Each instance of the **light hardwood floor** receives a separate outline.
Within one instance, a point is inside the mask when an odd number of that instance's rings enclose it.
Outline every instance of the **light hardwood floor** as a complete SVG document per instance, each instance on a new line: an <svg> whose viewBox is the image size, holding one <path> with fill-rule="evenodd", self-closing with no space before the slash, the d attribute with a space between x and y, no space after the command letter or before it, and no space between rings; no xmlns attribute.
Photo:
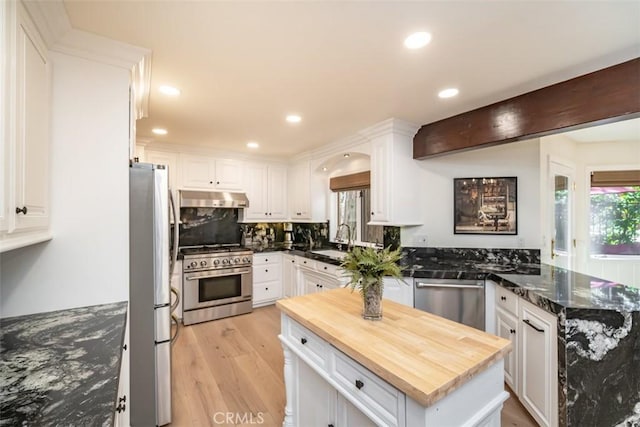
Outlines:
<svg viewBox="0 0 640 427"><path fill-rule="evenodd" d="M182 327L173 348L172 371L173 427L228 426L281 426L284 414L285 398L283 375L283 353L277 336L280 330L280 314L275 305L256 309L250 314ZM512 397L505 402L502 413L502 425L524 427L537 426L516 398Z"/></svg>

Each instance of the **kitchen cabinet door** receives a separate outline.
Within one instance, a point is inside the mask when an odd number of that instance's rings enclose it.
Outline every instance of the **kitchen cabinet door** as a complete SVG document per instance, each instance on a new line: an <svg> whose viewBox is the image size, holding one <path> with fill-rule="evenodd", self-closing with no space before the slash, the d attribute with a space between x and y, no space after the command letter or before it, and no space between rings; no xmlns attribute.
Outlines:
<svg viewBox="0 0 640 427"><path fill-rule="evenodd" d="M421 207L415 191L416 185L420 185L421 171L417 161L413 159L413 136L417 130L415 126L396 120L390 120L384 126L373 131L371 137L371 217L370 224L381 225L419 225L423 223L424 219L421 214ZM367 132L362 132L363 136L367 137Z"/></svg>
<svg viewBox="0 0 640 427"><path fill-rule="evenodd" d="M243 165L240 161L228 159L217 159L205 156L199 156L182 154L181 158L182 180L181 187L191 189L220 190L239 191L243 189Z"/></svg>
<svg viewBox="0 0 640 427"><path fill-rule="evenodd" d="M310 183L310 172L308 162L304 162L291 168L289 176L290 188L290 218L293 220L311 220L311 206Z"/></svg>
<svg viewBox="0 0 640 427"><path fill-rule="evenodd" d="M50 226L49 184L50 180L49 166L50 148L49 112L51 99L50 86L50 66L47 50L38 30L21 2L3 2L0 6L0 17L3 23L2 54L7 59L3 63L1 90L2 94L1 108L2 118L0 152L1 183L0 203L2 210L0 214L0 252L51 239Z"/></svg>
<svg viewBox="0 0 640 427"><path fill-rule="evenodd" d="M282 283L283 281L283 297L292 297L297 295L297 287L296 274L297 270L295 262L295 255L283 254Z"/></svg>
<svg viewBox="0 0 640 427"><path fill-rule="evenodd" d="M383 298L389 299L396 302L412 307L414 306L413 293L413 278L406 278L398 279L391 277L385 277L383 280Z"/></svg>
<svg viewBox="0 0 640 427"><path fill-rule="evenodd" d="M372 421L363 413L343 396L338 393L337 400L337 411L338 426L376 427L376 424Z"/></svg>
<svg viewBox="0 0 640 427"><path fill-rule="evenodd" d="M522 403L541 426L554 427L558 425L557 369L557 318L551 314L520 298L519 304L520 332L519 348L520 358L519 397Z"/></svg>
<svg viewBox="0 0 640 427"><path fill-rule="evenodd" d="M509 340L512 342L512 351L506 355L504 361L505 381L517 394L518 386L518 358L519 354L518 347L518 338L519 334L518 329L519 324L517 317L498 307L496 310L496 335Z"/></svg>
<svg viewBox="0 0 640 427"><path fill-rule="evenodd" d="M114 426L117 427L126 427L130 426L130 412L129 407L130 397L130 369L129 340L129 316L127 316L125 328L125 333L122 351L119 379L118 383L117 400L115 403Z"/></svg>
<svg viewBox="0 0 640 427"><path fill-rule="evenodd" d="M278 166L274 166L261 164L248 164L245 167L244 179L245 177L245 186L249 203L249 207L244 210L244 221L260 221L283 220L287 218L286 177L286 168Z"/></svg>
<svg viewBox="0 0 640 427"><path fill-rule="evenodd" d="M215 188L222 190L239 191L243 190L243 167L242 162L230 159L217 159L215 162Z"/></svg>
<svg viewBox="0 0 640 427"><path fill-rule="evenodd" d="M298 391L295 399L297 406L294 410L297 420L294 420L294 426L315 427L340 426L336 422L335 417L337 392L330 384L319 375L306 363L298 358L297 363L298 367L297 374L297 380L300 386L294 389ZM345 426L350 426L353 424L342 424Z"/></svg>
<svg viewBox="0 0 640 427"><path fill-rule="evenodd" d="M210 158L203 156L181 155L182 185L183 188L192 189L214 189L215 169L215 159Z"/></svg>
<svg viewBox="0 0 640 427"><path fill-rule="evenodd" d="M270 220L283 220L288 217L287 210L287 172L285 167L275 166L269 166L268 169L268 216Z"/></svg>

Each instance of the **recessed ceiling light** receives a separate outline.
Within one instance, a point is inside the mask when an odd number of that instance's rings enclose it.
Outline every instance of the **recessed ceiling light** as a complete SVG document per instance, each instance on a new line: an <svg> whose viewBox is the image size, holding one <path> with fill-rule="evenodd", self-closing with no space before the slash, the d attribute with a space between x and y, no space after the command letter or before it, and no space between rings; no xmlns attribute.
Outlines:
<svg viewBox="0 0 640 427"><path fill-rule="evenodd" d="M457 88L447 88L449 89L445 89L439 92L438 95L441 98L449 98L458 95L459 91Z"/></svg>
<svg viewBox="0 0 640 427"><path fill-rule="evenodd" d="M286 116L286 121L290 123L297 123L301 122L302 119L301 116L293 114Z"/></svg>
<svg viewBox="0 0 640 427"><path fill-rule="evenodd" d="M427 32L416 32L407 37L404 42L405 47L412 49L417 49L423 47L428 44L431 40L431 34Z"/></svg>
<svg viewBox="0 0 640 427"><path fill-rule="evenodd" d="M350 154L349 153L345 153L343 156L346 158L349 158L350 156Z"/></svg>
<svg viewBox="0 0 640 427"><path fill-rule="evenodd" d="M153 128L152 131L154 134L159 135L165 135L169 132L165 129L161 128Z"/></svg>
<svg viewBox="0 0 640 427"><path fill-rule="evenodd" d="M170 96L176 96L180 95L180 90L174 87L167 85L163 85L159 87L159 91L164 94Z"/></svg>
<svg viewBox="0 0 640 427"><path fill-rule="evenodd" d="M250 148L254 149L259 148L259 144L257 142L251 141L246 144L248 148Z"/></svg>
<svg viewBox="0 0 640 427"><path fill-rule="evenodd" d="M328 172L328 168L326 166L322 168L322 171L326 172L327 170Z"/></svg>

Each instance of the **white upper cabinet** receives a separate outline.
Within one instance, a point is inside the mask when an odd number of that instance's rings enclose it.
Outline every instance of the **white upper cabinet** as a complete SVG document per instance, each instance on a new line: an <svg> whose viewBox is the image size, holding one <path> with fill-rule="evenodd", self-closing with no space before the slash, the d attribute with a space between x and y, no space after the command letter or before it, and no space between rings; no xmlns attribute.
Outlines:
<svg viewBox="0 0 640 427"><path fill-rule="evenodd" d="M419 127L394 119L390 119L361 133L371 141L371 219L370 224L391 225L419 225L423 223L419 202L416 192L420 182L420 170L417 161L413 159L413 137Z"/></svg>
<svg viewBox="0 0 640 427"><path fill-rule="evenodd" d="M291 167L289 176L290 190L290 218L293 220L311 220L311 204L310 179L309 162L302 162Z"/></svg>
<svg viewBox="0 0 640 427"><path fill-rule="evenodd" d="M49 224L49 120L50 98L50 66L45 45L21 2L2 2L2 29L3 33L2 49L3 59L2 102L2 134L3 144L0 151L3 172L2 181L2 213L0 217L0 252L50 239Z"/></svg>
<svg viewBox="0 0 640 427"><path fill-rule="evenodd" d="M244 173L246 190L249 201L249 207L244 209L244 221L260 221L283 220L287 218L287 172L285 167L276 165L254 164L246 164Z"/></svg>
<svg viewBox="0 0 640 427"><path fill-rule="evenodd" d="M326 194L328 187L325 177L319 176L312 171L308 160L304 160L292 165L289 169L289 216L292 221L327 221L326 208Z"/></svg>
<svg viewBox="0 0 640 427"><path fill-rule="evenodd" d="M181 157L181 164L182 178L181 187L189 189L209 189L239 191L243 190L243 165L241 161L229 159L217 159L204 156L200 156L183 154Z"/></svg>

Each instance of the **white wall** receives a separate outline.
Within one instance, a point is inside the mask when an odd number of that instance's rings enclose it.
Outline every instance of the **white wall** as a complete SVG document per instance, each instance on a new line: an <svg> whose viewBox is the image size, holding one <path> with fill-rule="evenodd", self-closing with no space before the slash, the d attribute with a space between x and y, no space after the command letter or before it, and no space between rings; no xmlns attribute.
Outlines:
<svg viewBox="0 0 640 427"><path fill-rule="evenodd" d="M419 162L422 172L421 180L417 183L406 183L415 187L415 194L421 201L424 214L423 225L418 227L406 227L401 230L402 246L426 246L420 243L421 236L427 236L427 246L434 247L522 248L540 248L541 241L540 237L539 170L539 140L535 139L428 159ZM517 222L518 232L517 236L505 235L479 235L453 234L453 178L478 177L509 177L514 176L518 178L517 199Z"/></svg>
<svg viewBox="0 0 640 427"><path fill-rule="evenodd" d="M53 68L52 78L51 203L51 224L54 238L49 242L0 254L0 317L6 317L117 301L128 300L128 230L129 70L102 64L58 53L51 53Z"/></svg>

